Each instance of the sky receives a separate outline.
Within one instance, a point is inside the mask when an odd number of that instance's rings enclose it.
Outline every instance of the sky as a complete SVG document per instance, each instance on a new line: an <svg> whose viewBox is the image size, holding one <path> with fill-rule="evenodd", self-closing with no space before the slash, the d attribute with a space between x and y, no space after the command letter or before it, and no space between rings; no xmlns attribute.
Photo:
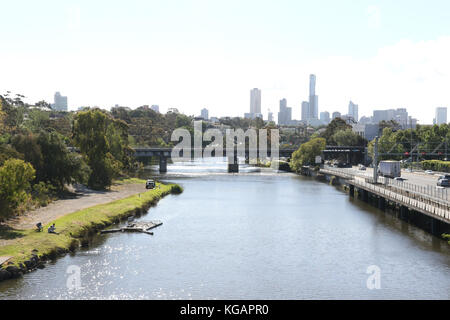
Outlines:
<svg viewBox="0 0 450 320"><path fill-rule="evenodd" d="M12 1L0 0L0 94L8 90L25 95L30 103L42 100L52 102L55 90L67 96L70 111L82 106L97 106L108 108L116 104L133 108L143 105L159 105L162 113L172 106L189 115L199 115L202 108L208 108L210 116L243 116L250 108L250 90L255 87L262 89L262 111L266 119L268 108L276 115L279 109L279 100L286 98L296 120L301 118L301 102L308 99L309 74L316 74L319 111L347 113L349 100L358 104L360 116L371 115L373 109L405 108L422 124L431 124L436 106L450 107L450 1L446 0L377 0L318 0L312 1L290 0L226 0L94 1Z"/></svg>

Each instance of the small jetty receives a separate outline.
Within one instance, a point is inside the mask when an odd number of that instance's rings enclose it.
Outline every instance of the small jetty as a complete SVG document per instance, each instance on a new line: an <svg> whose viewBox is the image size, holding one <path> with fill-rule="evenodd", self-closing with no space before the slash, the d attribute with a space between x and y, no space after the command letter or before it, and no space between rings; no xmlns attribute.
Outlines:
<svg viewBox="0 0 450 320"><path fill-rule="evenodd" d="M0 266L5 263L10 259L13 257L11 256L0 256Z"/></svg>
<svg viewBox="0 0 450 320"><path fill-rule="evenodd" d="M103 230L100 233L102 234L120 232L138 232L145 233L153 236L153 232L148 231L152 229L153 229L163 224L162 223L161 221L150 221L148 222L130 222L125 226L120 228Z"/></svg>

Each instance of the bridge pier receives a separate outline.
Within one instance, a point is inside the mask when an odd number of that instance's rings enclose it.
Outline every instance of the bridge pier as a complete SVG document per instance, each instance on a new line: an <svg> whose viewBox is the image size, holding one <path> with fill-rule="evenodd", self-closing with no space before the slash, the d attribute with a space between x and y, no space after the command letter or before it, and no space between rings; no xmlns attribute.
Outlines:
<svg viewBox="0 0 450 320"><path fill-rule="evenodd" d="M369 193L367 190L362 189L362 200L367 203L368 203Z"/></svg>
<svg viewBox="0 0 450 320"><path fill-rule="evenodd" d="M355 189L354 185L350 184L349 185L349 196L353 198L354 198L355 193L354 190Z"/></svg>
<svg viewBox="0 0 450 320"><path fill-rule="evenodd" d="M386 203L385 198L381 197L379 197L378 200L378 207L379 209L384 211L386 206Z"/></svg>
<svg viewBox="0 0 450 320"><path fill-rule="evenodd" d="M159 172L162 173L166 173L167 171L167 158L165 156L161 155L160 154L159 161Z"/></svg>
<svg viewBox="0 0 450 320"><path fill-rule="evenodd" d="M238 173L239 171L239 166L237 153L237 149L234 149L232 155L228 155L228 172L231 173Z"/></svg>
<svg viewBox="0 0 450 320"><path fill-rule="evenodd" d="M406 221L408 221L409 215L408 216L408 211L409 211L407 207L402 205L401 207L400 205L400 219Z"/></svg>
<svg viewBox="0 0 450 320"><path fill-rule="evenodd" d="M238 173L239 171L239 165L237 159L238 158L229 157L228 160L228 172L231 173Z"/></svg>

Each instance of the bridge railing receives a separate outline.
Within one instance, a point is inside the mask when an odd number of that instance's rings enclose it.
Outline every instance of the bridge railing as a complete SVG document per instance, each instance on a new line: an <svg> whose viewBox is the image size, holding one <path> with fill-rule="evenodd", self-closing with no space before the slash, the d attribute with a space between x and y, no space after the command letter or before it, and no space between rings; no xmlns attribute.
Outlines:
<svg viewBox="0 0 450 320"><path fill-rule="evenodd" d="M427 203L436 205L437 206L449 208L450 204L448 190L439 188L433 188L430 186L423 186L383 177L378 177L379 184L373 184L373 178L367 175L361 174L356 174L348 170L329 167L328 166L321 169L322 172L331 174L342 177L345 179L353 180L358 182L362 181L368 185L371 185L384 188L394 192L403 196L407 196L417 200L423 201Z"/></svg>
<svg viewBox="0 0 450 320"><path fill-rule="evenodd" d="M428 197L410 193L400 192L386 188L381 185L376 185L367 182L360 178L356 178L354 181L355 185L371 191L382 195L389 199L396 201L396 202L417 210L418 211L426 212L428 215L435 216L439 219L443 220L448 223L450 223L450 205L432 200Z"/></svg>

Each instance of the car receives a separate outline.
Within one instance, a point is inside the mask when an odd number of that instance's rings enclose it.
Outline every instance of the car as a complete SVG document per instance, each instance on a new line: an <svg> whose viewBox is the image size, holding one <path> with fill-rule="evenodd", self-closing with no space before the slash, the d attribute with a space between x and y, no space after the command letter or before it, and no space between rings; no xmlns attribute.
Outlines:
<svg viewBox="0 0 450 320"><path fill-rule="evenodd" d="M429 174L433 174L433 171L431 170L425 170L425 173Z"/></svg>
<svg viewBox="0 0 450 320"><path fill-rule="evenodd" d="M359 170L365 171L366 169L367 168L363 165L361 165L358 167L358 171Z"/></svg>
<svg viewBox="0 0 450 320"><path fill-rule="evenodd" d="M146 189L154 189L156 186L156 184L154 180L150 179L149 178L146 182Z"/></svg>
<svg viewBox="0 0 450 320"><path fill-rule="evenodd" d="M450 179L439 179L437 183L437 186L445 187L449 187L450 185Z"/></svg>
<svg viewBox="0 0 450 320"><path fill-rule="evenodd" d="M450 181L450 174L444 174L446 175L441 175L438 177L438 181L440 179L449 179Z"/></svg>
<svg viewBox="0 0 450 320"><path fill-rule="evenodd" d="M395 177L394 180L397 181L402 181L400 182L407 180L407 179L400 177Z"/></svg>

